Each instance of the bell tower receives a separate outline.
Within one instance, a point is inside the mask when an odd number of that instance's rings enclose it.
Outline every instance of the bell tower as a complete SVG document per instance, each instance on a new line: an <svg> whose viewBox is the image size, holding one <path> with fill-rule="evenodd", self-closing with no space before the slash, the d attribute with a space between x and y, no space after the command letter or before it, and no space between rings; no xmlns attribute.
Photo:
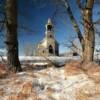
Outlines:
<svg viewBox="0 0 100 100"><path fill-rule="evenodd" d="M54 32L53 34L54 30L53 23L52 22L50 18L49 18L47 23L45 27L46 27L46 33L45 31L46 37L53 37L54 39Z"/></svg>

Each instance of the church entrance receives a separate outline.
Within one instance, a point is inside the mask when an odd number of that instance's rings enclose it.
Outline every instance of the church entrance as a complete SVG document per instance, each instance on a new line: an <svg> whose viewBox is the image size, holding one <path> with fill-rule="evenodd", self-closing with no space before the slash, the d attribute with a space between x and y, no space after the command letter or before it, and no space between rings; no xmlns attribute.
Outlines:
<svg viewBox="0 0 100 100"><path fill-rule="evenodd" d="M49 49L49 53L53 54L53 48L50 44Z"/></svg>

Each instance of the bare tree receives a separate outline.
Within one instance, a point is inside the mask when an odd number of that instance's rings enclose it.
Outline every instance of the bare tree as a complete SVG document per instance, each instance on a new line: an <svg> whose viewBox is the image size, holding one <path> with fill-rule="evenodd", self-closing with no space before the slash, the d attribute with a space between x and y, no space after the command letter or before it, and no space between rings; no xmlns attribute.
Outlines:
<svg viewBox="0 0 100 100"><path fill-rule="evenodd" d="M87 0L86 6L83 10L83 15L84 29L85 36L84 37L84 47L83 56L83 60L87 59L85 60L89 61L93 61L94 52L95 44L95 36L93 24L92 21L93 23L92 18L92 12L94 1L95 0Z"/></svg>
<svg viewBox="0 0 100 100"><path fill-rule="evenodd" d="M84 33L85 35L83 36L77 23L77 22L74 17L69 4L68 1L69 0L62 0L64 4L70 19L74 28L77 33L79 39L82 47L83 56L83 60L84 62L93 61L94 50L95 44L95 36L93 24L92 17L92 12L94 1L95 0L87 0L84 8L80 2L82 0L77 0L77 3L82 12L83 19L84 25Z"/></svg>
<svg viewBox="0 0 100 100"><path fill-rule="evenodd" d="M6 0L6 27L7 31L6 36L6 42L5 40L7 51L7 60L10 67L15 69L15 71L22 71L22 70L18 56L18 43L17 34L18 36L17 31L17 0Z"/></svg>

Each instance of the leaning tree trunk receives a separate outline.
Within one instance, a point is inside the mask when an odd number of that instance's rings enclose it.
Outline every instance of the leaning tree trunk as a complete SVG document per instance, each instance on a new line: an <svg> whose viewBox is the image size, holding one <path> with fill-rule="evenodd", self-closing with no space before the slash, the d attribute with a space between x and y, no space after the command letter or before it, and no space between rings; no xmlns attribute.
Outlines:
<svg viewBox="0 0 100 100"><path fill-rule="evenodd" d="M84 46L84 38L82 34L76 19L75 18L72 11L69 3L68 0L62 0L64 4L68 15L70 19L74 29L76 31L78 39L79 39L82 49L81 59L82 58L83 60L83 56Z"/></svg>
<svg viewBox="0 0 100 100"><path fill-rule="evenodd" d="M7 30L6 37L6 42L5 40L7 51L7 60L10 67L15 69L15 71L22 71L18 56L18 46L17 31L17 0L6 0L6 26Z"/></svg>
<svg viewBox="0 0 100 100"><path fill-rule="evenodd" d="M84 29L85 34L84 41L84 46L83 57L83 61L88 62L93 61L94 52L95 42L95 35L92 21L92 12L94 0L88 0L87 3L86 7L83 11L83 15Z"/></svg>
<svg viewBox="0 0 100 100"><path fill-rule="evenodd" d="M92 12L94 1L95 0L86 0L86 3L85 8L82 8L83 15L84 29L85 36L83 37L81 33L80 29L74 17L69 4L68 1L69 0L61 0L63 1L65 6L70 19L74 28L77 33L79 39L82 47L82 57L84 62L94 61L93 60L94 53L95 41L95 37L93 25L92 20ZM82 6L81 7L80 2L82 0L78 0L79 5L78 3L80 10Z"/></svg>

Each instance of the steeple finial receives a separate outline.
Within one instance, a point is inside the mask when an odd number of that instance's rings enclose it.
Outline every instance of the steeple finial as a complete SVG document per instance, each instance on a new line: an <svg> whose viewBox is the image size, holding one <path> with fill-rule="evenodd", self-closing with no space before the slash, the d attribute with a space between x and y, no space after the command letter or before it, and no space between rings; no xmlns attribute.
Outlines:
<svg viewBox="0 0 100 100"><path fill-rule="evenodd" d="M52 22L51 18L49 18L48 21L47 25L48 24L49 25L53 25Z"/></svg>

